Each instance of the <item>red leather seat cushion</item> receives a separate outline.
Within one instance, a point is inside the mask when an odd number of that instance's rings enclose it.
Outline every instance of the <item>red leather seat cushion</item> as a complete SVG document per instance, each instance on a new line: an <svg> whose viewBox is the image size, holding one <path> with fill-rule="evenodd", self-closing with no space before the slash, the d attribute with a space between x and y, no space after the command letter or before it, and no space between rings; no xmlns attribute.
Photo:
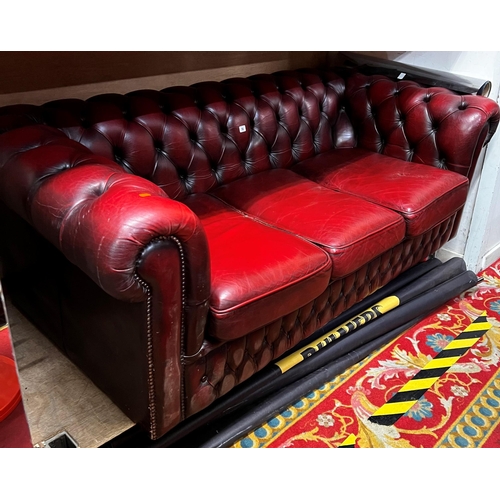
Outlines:
<svg viewBox="0 0 500 500"><path fill-rule="evenodd" d="M184 201L199 217L207 235L209 248L211 272L211 286L209 332L213 337L224 340L234 339L245 335L303 306L317 297L328 287L331 263L325 252L304 240L288 233L265 225L241 214L220 201L206 194L189 195Z"/></svg>
<svg viewBox="0 0 500 500"><path fill-rule="evenodd" d="M345 276L402 241L405 233L405 223L400 215L392 211L348 194L340 193L325 188L288 170L278 169L263 172L237 180L216 189L211 193L242 211L312 242L322 248L331 256L333 265L332 278Z"/></svg>
<svg viewBox="0 0 500 500"><path fill-rule="evenodd" d="M292 170L328 188L351 194L398 212L406 219L408 236L416 236L421 234L444 221L465 204L468 188L468 179L460 174L430 166L408 162L380 154L357 149L339 149L330 151L299 163Z"/></svg>

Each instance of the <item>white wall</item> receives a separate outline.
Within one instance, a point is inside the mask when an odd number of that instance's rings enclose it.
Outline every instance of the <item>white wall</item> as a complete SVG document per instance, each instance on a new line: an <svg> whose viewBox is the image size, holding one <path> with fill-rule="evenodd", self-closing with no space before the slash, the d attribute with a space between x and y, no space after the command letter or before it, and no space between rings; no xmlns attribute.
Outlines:
<svg viewBox="0 0 500 500"><path fill-rule="evenodd" d="M480 158L471 185L469 197L463 215L457 236L445 245L438 255L443 261L457 255L464 258L469 269L477 272L500 258L500 127ZM363 54L393 60L412 65L490 81L493 85L489 97L498 102L500 85L500 51L437 51L433 52L417 51L407 52L357 52Z"/></svg>

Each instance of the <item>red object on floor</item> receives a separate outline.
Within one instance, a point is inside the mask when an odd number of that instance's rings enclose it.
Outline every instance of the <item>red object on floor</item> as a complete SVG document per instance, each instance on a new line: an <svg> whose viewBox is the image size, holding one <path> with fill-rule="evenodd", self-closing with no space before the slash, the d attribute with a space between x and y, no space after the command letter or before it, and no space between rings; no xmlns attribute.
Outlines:
<svg viewBox="0 0 500 500"><path fill-rule="evenodd" d="M4 356L0 356L0 379L2 382L0 386L0 421L3 421L14 410L21 400L21 394L15 362L11 359Z"/></svg>
<svg viewBox="0 0 500 500"><path fill-rule="evenodd" d="M17 373L9 330L8 326L0 327L0 448L32 448L33 445L21 395L18 376Z"/></svg>

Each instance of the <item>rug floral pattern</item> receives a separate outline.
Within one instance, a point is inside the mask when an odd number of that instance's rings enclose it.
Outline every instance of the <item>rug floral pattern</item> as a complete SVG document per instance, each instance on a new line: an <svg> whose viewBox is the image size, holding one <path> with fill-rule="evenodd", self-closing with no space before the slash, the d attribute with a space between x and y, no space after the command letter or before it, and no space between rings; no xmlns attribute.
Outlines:
<svg viewBox="0 0 500 500"><path fill-rule="evenodd" d="M239 447L309 448L314 447L338 447L350 442L361 448L500 447L500 430L497 425L500 409L500 260L479 275L484 279L474 287L448 303L427 319L409 330L392 342L296 403L232 446ZM404 416L400 417L393 425L385 426L371 422L368 418L485 310L491 329L436 381Z"/></svg>

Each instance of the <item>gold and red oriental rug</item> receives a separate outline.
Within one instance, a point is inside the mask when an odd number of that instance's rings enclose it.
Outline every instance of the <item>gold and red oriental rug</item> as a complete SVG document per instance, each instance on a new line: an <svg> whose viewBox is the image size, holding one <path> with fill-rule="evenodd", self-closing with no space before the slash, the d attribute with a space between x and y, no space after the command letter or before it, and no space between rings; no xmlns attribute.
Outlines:
<svg viewBox="0 0 500 500"><path fill-rule="evenodd" d="M328 448L345 447L370 448L500 448L500 259L478 275L485 279L477 285L442 307L434 314L407 331L389 344L311 393L233 445L242 448L260 447L277 448ZM414 401L398 403L398 396L410 389L416 389ZM394 422L382 424L379 415L385 414ZM441 351L447 351L449 356L440 360ZM480 332L474 340L469 331Z"/></svg>

